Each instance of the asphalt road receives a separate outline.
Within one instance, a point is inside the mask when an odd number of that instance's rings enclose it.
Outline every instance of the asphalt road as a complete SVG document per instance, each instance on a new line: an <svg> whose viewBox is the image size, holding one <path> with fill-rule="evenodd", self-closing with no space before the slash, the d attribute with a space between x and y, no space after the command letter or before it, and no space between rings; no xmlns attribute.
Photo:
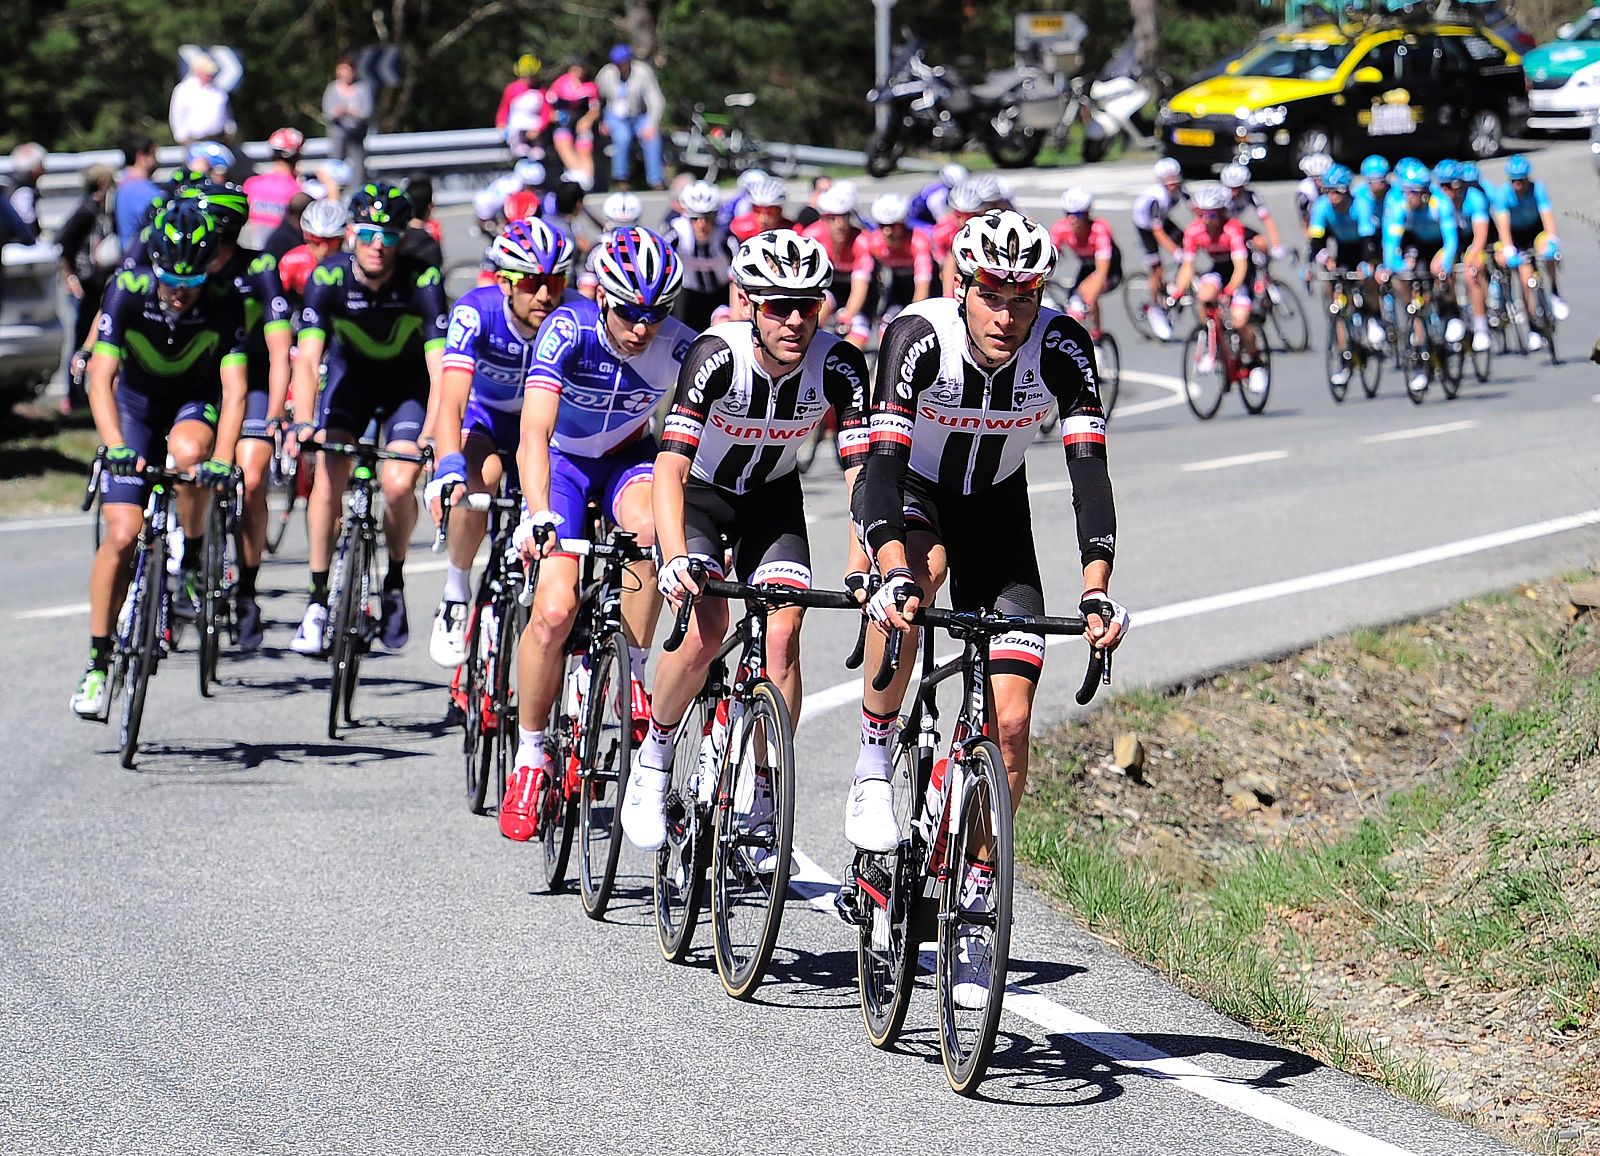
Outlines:
<svg viewBox="0 0 1600 1156"><path fill-rule="evenodd" d="M461 805L458 742L439 725L445 679L423 652L441 573L420 543L409 568L413 645L367 663L359 704L365 723L337 744L323 738L326 669L286 651L306 577L297 536L264 572L270 646L250 661L227 656L219 697L200 704L188 655L167 664L152 689L138 771L116 768L113 731L74 722L65 705L83 659L88 528L73 519L0 525L0 616L14 641L13 690L0 700L0 1150L128 1152L717 1151L1170 1153L1492 1153L1506 1146L1270 1043L1197 1003L1094 939L1032 892L1021 893L1003 1041L979 1101L954 1098L940 1073L932 991L918 991L903 1047L885 1055L865 1043L855 1005L853 934L828 912L828 885L850 860L839 826L855 746L855 689L841 666L855 623L820 612L807 624L796 838L808 882L791 899L771 980L747 1006L724 998L705 950L681 968L659 960L639 857L626 857L621 898L604 924L587 921L574 897L539 893L537 849L509 844ZM1231 402L1214 422L1195 422L1174 391L1179 348L1139 344L1115 309L1107 314L1130 370L1110 446L1121 524L1116 590L1136 623L1117 665L1120 685L1165 684L1358 625L1389 620L1594 562L1600 513L1596 376L1585 360L1600 291L1582 272L1600 254L1590 230L1566 221L1569 365L1500 360L1492 383L1414 408L1391 374L1377 400L1330 401L1319 353L1280 359L1268 413L1253 419ZM1041 559L1055 610L1076 602L1077 562L1060 448L1039 444L1028 460ZM844 495L837 474L821 467L807 482L817 574L830 583L845 555ZM1535 158L1560 206L1583 206L1595 186L1586 148L1572 144ZM1121 206L1146 179L1144 166L1087 170L1131 257L1137 252ZM1074 643L1052 650L1041 695L1041 723L1063 717L1083 659ZM1041 212L1069 180L1064 172L1021 174L1022 207ZM1287 186L1268 194L1289 215Z"/></svg>

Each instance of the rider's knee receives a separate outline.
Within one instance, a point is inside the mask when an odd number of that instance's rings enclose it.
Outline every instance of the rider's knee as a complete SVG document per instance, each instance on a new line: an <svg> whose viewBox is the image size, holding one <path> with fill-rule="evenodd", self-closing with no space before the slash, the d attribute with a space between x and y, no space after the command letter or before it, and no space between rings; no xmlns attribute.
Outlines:
<svg viewBox="0 0 1600 1156"><path fill-rule="evenodd" d="M530 626L545 644L564 639L569 632L577 612L577 592L563 584L551 584L547 586L542 585L536 590Z"/></svg>

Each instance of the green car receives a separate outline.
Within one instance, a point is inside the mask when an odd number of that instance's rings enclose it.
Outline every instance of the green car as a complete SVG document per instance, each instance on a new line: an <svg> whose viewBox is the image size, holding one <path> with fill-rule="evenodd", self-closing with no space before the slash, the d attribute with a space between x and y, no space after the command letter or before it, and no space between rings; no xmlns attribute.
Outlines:
<svg viewBox="0 0 1600 1156"><path fill-rule="evenodd" d="M1558 29L1558 41L1539 46L1524 57L1524 67L1529 87L1530 129L1556 132L1587 129L1600 123L1600 6L1591 9L1578 20Z"/></svg>

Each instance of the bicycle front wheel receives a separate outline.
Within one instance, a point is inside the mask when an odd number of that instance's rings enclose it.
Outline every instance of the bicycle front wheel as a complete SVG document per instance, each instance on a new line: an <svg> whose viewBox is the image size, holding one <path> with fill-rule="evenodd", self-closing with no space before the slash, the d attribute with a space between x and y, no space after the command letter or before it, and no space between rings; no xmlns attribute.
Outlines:
<svg viewBox="0 0 1600 1156"><path fill-rule="evenodd" d="M1220 406L1225 389L1225 371L1221 351L1214 348L1210 330L1203 323L1194 328L1185 343L1182 359L1182 375L1187 403L1196 417L1206 421L1214 416Z"/></svg>
<svg viewBox="0 0 1600 1156"><path fill-rule="evenodd" d="M349 705L353 697L362 640L362 619L366 594L365 540L358 530L349 534L342 543L336 565L337 594L330 607L332 630L329 652L330 664L330 690L328 720L328 734L331 740L339 737L341 715L349 722Z"/></svg>
<svg viewBox="0 0 1600 1156"><path fill-rule="evenodd" d="M953 785L950 805L953 822L946 849L951 873L941 893L936 981L939 999L941 1052L949 1084L959 1095L971 1096L983 1078L992 1055L1007 979L1012 909L1013 834L1009 785L1001 751L992 741L981 740L968 747L959 764L959 783Z"/></svg>
<svg viewBox="0 0 1600 1156"><path fill-rule="evenodd" d="M860 904L868 922L858 930L857 957L859 1004L869 1041L877 1048L891 1047L901 1031L914 987L920 946L912 930L919 897L918 878L921 849L910 822L918 798L915 748L898 744L891 779L901 837L895 852L867 857L857 866L856 887L864 896Z"/></svg>
<svg viewBox="0 0 1600 1156"><path fill-rule="evenodd" d="M1099 392L1103 414L1108 420L1114 410L1120 391L1120 351L1115 338L1109 333L1103 333L1093 342L1099 383Z"/></svg>
<svg viewBox="0 0 1600 1156"><path fill-rule="evenodd" d="M1258 339L1258 349L1257 353L1258 367L1265 370L1259 386L1253 383L1253 371L1245 373L1241 379L1239 389L1241 400L1248 413L1255 415L1262 413L1266 406L1270 392L1272 380L1272 359L1270 346Z"/></svg>
<svg viewBox="0 0 1600 1156"><path fill-rule="evenodd" d="M1346 313L1339 311L1331 316L1328 331L1325 357L1330 393L1336 403L1342 403L1347 395L1356 355Z"/></svg>
<svg viewBox="0 0 1600 1156"><path fill-rule="evenodd" d="M120 731L121 748L120 761L124 768L131 769L134 764L148 686L159 659L161 607L166 581L166 540L164 535L149 533L136 579L130 595L134 600L128 634L134 648L127 658L127 695L124 700Z"/></svg>
<svg viewBox="0 0 1600 1156"><path fill-rule="evenodd" d="M209 501L203 551L203 563L201 573L201 601L199 619L197 623L198 643L197 665L199 690L202 697L210 697L219 662L223 612L227 521L222 501L214 494Z"/></svg>
<svg viewBox="0 0 1600 1156"><path fill-rule="evenodd" d="M711 897L714 952L718 973L728 994L736 999L749 999L762 980L777 941L792 864L794 788L794 755L790 714L780 691L768 680L756 682L746 701L736 742L725 759L714 806Z"/></svg>
<svg viewBox="0 0 1600 1156"><path fill-rule="evenodd" d="M591 919L602 920L612 895L622 843L621 804L626 788L633 747L631 707L631 660L624 636L618 632L590 651L591 668L582 752L578 830L580 894L585 911Z"/></svg>
<svg viewBox="0 0 1600 1156"><path fill-rule="evenodd" d="M708 746L714 707L705 697L696 697L679 726L672 771L665 801L667 842L656 852L653 881L653 902L658 945L665 960L681 964L691 948L702 904L704 875L709 855L710 801L718 769L711 761Z"/></svg>
<svg viewBox="0 0 1600 1156"><path fill-rule="evenodd" d="M481 597L470 610L468 624L468 651L460 673L460 689L464 699L463 749L469 810L474 814L483 814L487 802L488 786L495 750L489 736L488 655L495 633L492 622L493 601Z"/></svg>
<svg viewBox="0 0 1600 1156"><path fill-rule="evenodd" d="M1148 319L1149 297L1147 280L1137 277L1125 277L1121 289L1121 298L1126 313L1135 332L1144 340L1149 341L1155 338Z"/></svg>
<svg viewBox="0 0 1600 1156"><path fill-rule="evenodd" d="M1285 352L1302 352L1308 350L1310 342L1309 327L1305 310L1298 296L1291 287L1274 277L1268 281L1267 292L1271 307L1267 314L1267 323L1276 340L1272 343Z"/></svg>

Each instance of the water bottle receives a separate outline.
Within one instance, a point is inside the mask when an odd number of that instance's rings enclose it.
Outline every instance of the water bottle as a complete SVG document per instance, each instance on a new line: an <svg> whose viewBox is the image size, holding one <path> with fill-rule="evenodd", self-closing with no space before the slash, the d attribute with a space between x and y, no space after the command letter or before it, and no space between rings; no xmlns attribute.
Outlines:
<svg viewBox="0 0 1600 1156"><path fill-rule="evenodd" d="M723 752L726 745L729 720L728 701L724 699L719 701L714 715L703 736L697 758L697 798L702 805L709 806L714 792Z"/></svg>
<svg viewBox="0 0 1600 1156"><path fill-rule="evenodd" d="M587 693L590 674L587 653L575 656L578 660L573 665L567 676L564 690L562 712L565 717L581 719L583 706Z"/></svg>

